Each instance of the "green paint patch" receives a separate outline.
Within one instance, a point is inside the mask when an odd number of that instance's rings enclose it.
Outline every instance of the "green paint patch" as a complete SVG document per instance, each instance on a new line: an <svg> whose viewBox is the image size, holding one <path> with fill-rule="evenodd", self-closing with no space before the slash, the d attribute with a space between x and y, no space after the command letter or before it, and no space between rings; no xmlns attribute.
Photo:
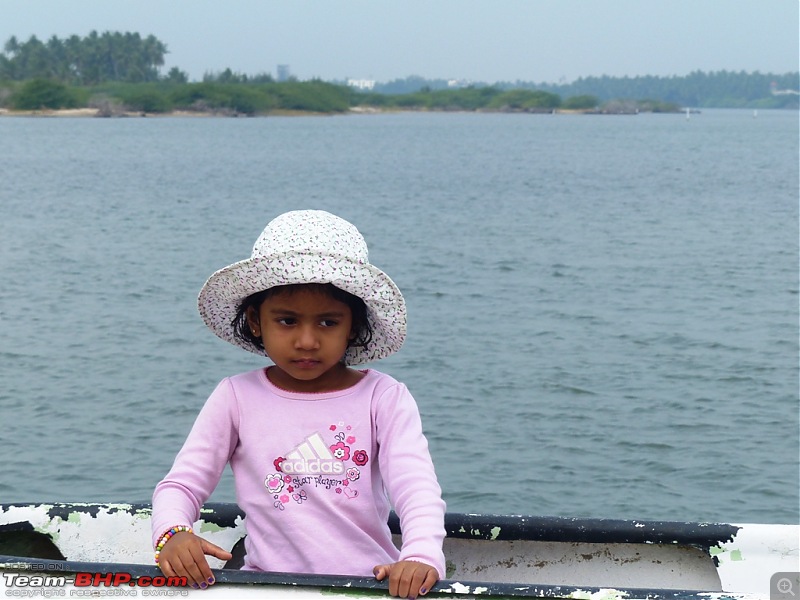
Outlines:
<svg viewBox="0 0 800 600"><path fill-rule="evenodd" d="M722 558L721 555L728 553L726 558L732 561L744 561L741 550L737 549L728 549L717 546L709 548L709 556Z"/></svg>
<svg viewBox="0 0 800 600"><path fill-rule="evenodd" d="M226 527L222 527L212 522L203 521L200 527L199 531L202 533L210 533L222 531L229 529Z"/></svg>
<svg viewBox="0 0 800 600"><path fill-rule="evenodd" d="M445 564L446 571L445 576L448 580L449 579L453 577L456 571L456 565L453 561L446 560L446 566Z"/></svg>
<svg viewBox="0 0 800 600"><path fill-rule="evenodd" d="M83 513L77 512L71 512L68 517L67 522L76 524L80 524L81 522L81 514Z"/></svg>
<svg viewBox="0 0 800 600"><path fill-rule="evenodd" d="M501 531L501 527L495 527L491 529L491 540L496 540L499 535Z"/></svg>

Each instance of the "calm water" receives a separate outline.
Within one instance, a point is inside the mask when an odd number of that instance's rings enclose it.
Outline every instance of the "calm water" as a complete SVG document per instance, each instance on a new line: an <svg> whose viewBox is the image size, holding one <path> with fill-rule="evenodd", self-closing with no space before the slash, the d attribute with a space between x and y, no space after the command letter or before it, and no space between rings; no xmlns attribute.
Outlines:
<svg viewBox="0 0 800 600"><path fill-rule="evenodd" d="M688 120L682 114L617 117L440 114L242 119L0 119L0 420L0 501L148 501L154 485L168 469L202 403L221 377L258 366L259 359L220 341L204 329L195 309L196 294L210 272L246 256L267 220L288 209L323 208L355 222L370 243L371 260L396 280L409 302L409 340L401 353L375 365L407 383L418 400L446 499L453 511L742 522L798 522L798 113L787 112L707 111ZM234 500L228 474L212 499Z"/></svg>

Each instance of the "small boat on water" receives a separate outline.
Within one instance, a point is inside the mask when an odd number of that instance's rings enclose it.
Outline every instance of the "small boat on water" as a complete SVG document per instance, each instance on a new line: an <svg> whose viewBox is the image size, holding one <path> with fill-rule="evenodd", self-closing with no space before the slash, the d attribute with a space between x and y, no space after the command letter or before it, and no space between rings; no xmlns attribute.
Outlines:
<svg viewBox="0 0 800 600"><path fill-rule="evenodd" d="M446 524L447 575L426 597L557 598L604 600L621 599L678 600L769 599L777 578L796 586L800 525L735 524L464 514L447 513ZM150 508L149 504L35 503L0 505L0 588L4 597L193 596L200 598L294 598L388 596L387 584L370 578L243 571L244 515L235 504L218 503L206 505L194 530L215 544L232 550L233 559L226 563L210 557L217 583L204 591L172 586L154 564L150 541ZM393 514L389 525L399 539L399 523Z"/></svg>

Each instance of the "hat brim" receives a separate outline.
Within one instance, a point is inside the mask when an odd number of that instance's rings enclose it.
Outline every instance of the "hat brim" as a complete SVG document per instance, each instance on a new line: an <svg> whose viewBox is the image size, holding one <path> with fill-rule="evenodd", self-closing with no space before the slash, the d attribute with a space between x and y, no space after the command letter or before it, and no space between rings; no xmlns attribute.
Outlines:
<svg viewBox="0 0 800 600"><path fill-rule="evenodd" d="M277 286L303 284L331 284L362 299L365 303L373 335L371 343L366 347L349 347L343 361L348 365L359 365L384 358L399 350L405 340L407 320L405 302L401 293L394 283L383 271L368 263L359 263L342 256L293 252L263 257L256 257L237 262L216 272L207 280L198 297L198 308L203 321L219 338L255 354L267 356L262 349L234 335L233 321L243 300L255 293Z"/></svg>

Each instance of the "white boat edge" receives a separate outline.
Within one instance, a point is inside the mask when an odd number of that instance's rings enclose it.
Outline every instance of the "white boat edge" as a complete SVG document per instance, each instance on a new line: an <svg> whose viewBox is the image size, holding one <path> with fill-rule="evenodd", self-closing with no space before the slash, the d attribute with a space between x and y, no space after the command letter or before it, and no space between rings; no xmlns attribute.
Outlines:
<svg viewBox="0 0 800 600"><path fill-rule="evenodd" d="M769 600L773 574L799 571L800 525L676 523L486 515L456 515L461 530L447 540L448 576L429 595L504 597L523 596L601 600L647 598ZM0 504L0 535L24 529L50 537L69 565L50 559L40 560L9 555L0 558L0 587L6 597L20 597L22 588L11 574L46 572L56 576L65 569L107 570L115 566L157 575L150 548L149 505L137 504L65 503ZM218 583L203 591L173 588L176 593L231 598L264 597L264 584L269 586L269 598L314 598L333 593L344 595L380 594L386 587L371 580L343 577L284 576L280 579L266 577L260 586L235 583L238 571L218 570ZM211 505L203 510L196 531L216 544L230 549L244 534L243 518L235 505ZM555 530L546 533L549 539L511 535L510 541L503 530L520 526L527 531L553 523ZM79 596L88 589L65 585L66 596ZM166 595L164 590L134 588L143 595ZM707 529L716 543L696 541ZM219 561L212 561L215 570L225 566ZM694 539L680 539L686 531Z"/></svg>

